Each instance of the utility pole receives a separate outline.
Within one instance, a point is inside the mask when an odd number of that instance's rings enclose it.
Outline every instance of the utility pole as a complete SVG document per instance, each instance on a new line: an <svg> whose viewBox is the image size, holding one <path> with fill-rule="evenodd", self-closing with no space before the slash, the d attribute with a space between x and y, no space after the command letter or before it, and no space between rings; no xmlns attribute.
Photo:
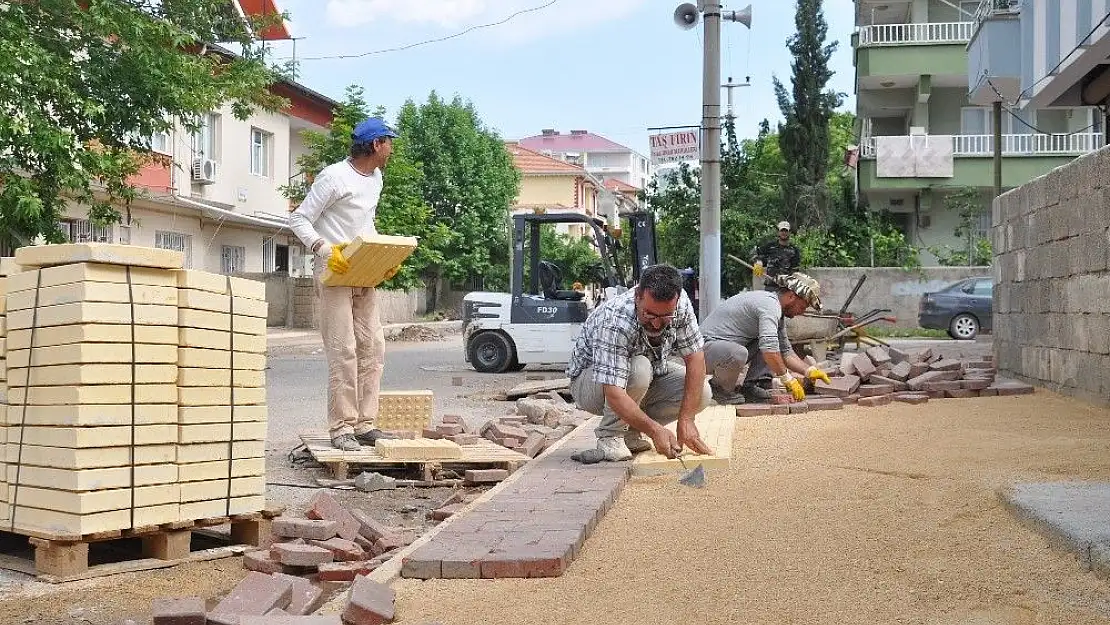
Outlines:
<svg viewBox="0 0 1110 625"><path fill-rule="evenodd" d="M699 318L705 319L721 300L721 226L720 203L721 178L720 161L721 124L720 31L722 20L739 22L750 28L751 20L751 5L739 11L723 11L720 0L699 0L697 7L689 3L678 6L673 17L680 28L688 29L697 24L699 11L704 19L703 52L703 90L700 185L701 189L700 224L700 268L699 277L700 289Z"/></svg>
<svg viewBox="0 0 1110 625"><path fill-rule="evenodd" d="M993 140L994 190L994 197L996 198L1001 195L1002 183L1002 155L1003 151L1002 140L1002 103L999 99L993 102Z"/></svg>

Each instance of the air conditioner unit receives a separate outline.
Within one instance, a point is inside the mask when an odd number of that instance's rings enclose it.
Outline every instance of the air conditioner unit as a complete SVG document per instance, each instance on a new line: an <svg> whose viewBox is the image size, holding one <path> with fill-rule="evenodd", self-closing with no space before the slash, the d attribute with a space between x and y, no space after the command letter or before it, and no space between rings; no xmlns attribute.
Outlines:
<svg viewBox="0 0 1110 625"><path fill-rule="evenodd" d="M192 164L192 180L197 183L204 184L211 184L216 181L217 171L217 162L211 159L201 158L196 158Z"/></svg>

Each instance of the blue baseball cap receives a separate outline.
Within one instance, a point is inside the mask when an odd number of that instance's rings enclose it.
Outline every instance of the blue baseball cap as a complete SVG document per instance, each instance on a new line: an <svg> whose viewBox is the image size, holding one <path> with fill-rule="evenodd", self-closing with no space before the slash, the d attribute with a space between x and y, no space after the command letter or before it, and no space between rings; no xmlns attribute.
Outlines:
<svg viewBox="0 0 1110 625"><path fill-rule="evenodd" d="M400 136L393 129L386 124L384 120L378 117L372 117L361 122L352 130L352 139L354 143L368 143L380 138L385 137L395 138Z"/></svg>

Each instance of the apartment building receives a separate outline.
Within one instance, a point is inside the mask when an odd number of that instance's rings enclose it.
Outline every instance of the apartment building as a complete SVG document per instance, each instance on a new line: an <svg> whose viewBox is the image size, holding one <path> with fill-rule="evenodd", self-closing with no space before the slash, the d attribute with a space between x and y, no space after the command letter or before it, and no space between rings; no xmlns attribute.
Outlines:
<svg viewBox="0 0 1110 625"><path fill-rule="evenodd" d="M860 147L857 174L860 199L874 209L885 209L894 214L913 245L922 248L922 262L928 265L938 261L926 248L947 246L960 250L965 244L953 235L960 215L944 206L947 195L966 187L980 189L982 209L977 229L980 236L987 238L990 226L990 203L993 187L993 118L990 100L975 97L969 90L969 59L974 68L978 51L967 51L985 6L1016 5L1016 1L879 0L855 0L856 31L853 37L857 114L860 120ZM1002 121L1002 183L1005 191L1103 145L1103 118L1096 110L1077 101L1066 106L1049 108L1006 106ZM995 41L1001 54L1012 54L1017 48L1017 39Z"/></svg>
<svg viewBox="0 0 1110 625"><path fill-rule="evenodd" d="M565 134L554 129L543 129L541 134L521 139L518 143L524 147L559 160L581 167L601 180L613 179L643 190L655 173L649 158L629 148L586 130L572 130Z"/></svg>
<svg viewBox="0 0 1110 625"><path fill-rule="evenodd" d="M551 213L575 213L590 217L597 216L601 192L601 187L596 178L588 174L584 168L529 149L516 142L506 142L506 148L513 158L514 165L521 175L518 193L512 207L512 213L539 211ZM585 226L576 224L556 224L556 232L578 238L586 233Z"/></svg>

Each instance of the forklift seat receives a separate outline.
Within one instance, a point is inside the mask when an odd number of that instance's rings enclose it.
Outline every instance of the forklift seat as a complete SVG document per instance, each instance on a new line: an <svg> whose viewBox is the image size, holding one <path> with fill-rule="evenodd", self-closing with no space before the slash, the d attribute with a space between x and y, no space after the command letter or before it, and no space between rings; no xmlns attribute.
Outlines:
<svg viewBox="0 0 1110 625"><path fill-rule="evenodd" d="M539 266L539 277L542 291L545 299L559 300L564 301L579 301L583 299L585 294L578 291L561 289L561 271L557 265L548 261L540 261Z"/></svg>

